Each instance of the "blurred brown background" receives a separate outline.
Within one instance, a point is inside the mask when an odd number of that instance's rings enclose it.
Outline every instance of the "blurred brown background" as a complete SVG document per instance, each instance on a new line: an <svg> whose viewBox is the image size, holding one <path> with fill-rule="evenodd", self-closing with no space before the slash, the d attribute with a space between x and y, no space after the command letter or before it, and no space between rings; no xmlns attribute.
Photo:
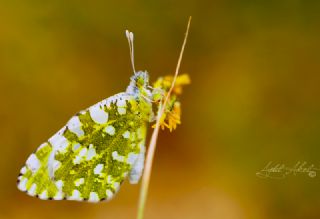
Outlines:
<svg viewBox="0 0 320 219"><path fill-rule="evenodd" d="M128 47L124 32L127 28L135 33L136 69L148 70L152 81L161 75L170 74L174 71L189 14L193 16L188 42L183 60L181 72L189 72L193 83L186 88L182 100L183 107L182 124L174 133L162 132L158 143L146 211L146 219L175 218L191 219L195 218L244 219L320 219L320 172L314 179L302 173L279 180L258 178L255 174L271 161L292 166L298 161L306 161L320 167L319 133L320 129L320 39L320 2L307 0L261 1L195 1L122 1L118 3L99 0L89 1L32 1L2 0L0 4L0 121L1 152L0 165L0 218L19 219L29 218L64 219L68 218L119 219L135 218L139 187L125 183L117 196L111 202L97 204L45 201L30 197L16 189L16 177L29 154L65 124L74 113L125 89L128 84L131 73Z"/></svg>

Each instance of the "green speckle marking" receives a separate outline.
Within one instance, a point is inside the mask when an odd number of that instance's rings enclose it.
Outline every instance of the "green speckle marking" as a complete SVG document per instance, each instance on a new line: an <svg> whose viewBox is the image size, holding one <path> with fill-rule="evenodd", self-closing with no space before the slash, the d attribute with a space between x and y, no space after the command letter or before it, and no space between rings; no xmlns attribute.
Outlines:
<svg viewBox="0 0 320 219"><path fill-rule="evenodd" d="M64 127L45 143L40 146L37 151L30 156L27 161L25 166L21 169L18 181L18 188L23 191L32 196L36 196L42 199L50 199L59 200L63 199L80 201L85 200L92 202L109 199L116 193L126 176L130 175L130 181L135 184L140 177L143 166L135 164L144 161L145 142L146 134L146 126L152 115L152 106L149 99L144 97L151 92L147 91L148 79L146 72L138 72L133 76L127 92L121 93L106 99L96 104L72 117ZM144 83L140 84L143 79Z"/></svg>

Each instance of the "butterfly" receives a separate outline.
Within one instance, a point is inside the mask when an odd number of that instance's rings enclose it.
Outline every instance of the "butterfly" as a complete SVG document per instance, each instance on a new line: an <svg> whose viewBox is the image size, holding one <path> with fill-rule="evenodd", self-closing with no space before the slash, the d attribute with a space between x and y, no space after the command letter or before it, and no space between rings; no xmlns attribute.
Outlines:
<svg viewBox="0 0 320 219"><path fill-rule="evenodd" d="M126 176L132 184L138 183L143 171L145 155L145 144L147 124L153 120L152 99L152 92L149 85L149 77L146 71L135 71L133 59L133 34L127 30L126 34L128 39L132 66L134 74L130 79L130 83L125 92L119 93L103 100L76 114L55 134L44 143L39 146L36 151L29 156L25 164L20 171L17 184L18 189L25 192L29 195L45 200L68 200L97 202L111 199L119 189Z"/></svg>

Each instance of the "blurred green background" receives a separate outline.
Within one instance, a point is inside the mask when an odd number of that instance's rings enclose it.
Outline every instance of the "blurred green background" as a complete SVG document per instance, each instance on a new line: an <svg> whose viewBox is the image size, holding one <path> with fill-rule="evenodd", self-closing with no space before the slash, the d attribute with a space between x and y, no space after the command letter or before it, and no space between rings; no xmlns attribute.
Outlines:
<svg viewBox="0 0 320 219"><path fill-rule="evenodd" d="M292 166L298 161L306 161L320 167L319 133L320 129L320 1L303 0L263 1L218 1L127 1L111 2L99 0L87 1L32 1L2 0L0 4L0 120L1 153L0 164L0 218L30 218L63 219L67 218L116 219L135 218L139 187L124 183L118 195L110 202L97 204L45 201L30 197L16 189L16 179L20 169L31 152L63 126L73 114L107 97L124 90L128 84L131 71L128 47L124 32L127 28L135 33L135 46L136 68L149 71L152 82L160 75L173 74L189 15L193 16L188 42L180 71L189 73L193 83L186 88L182 98L182 124L174 133L162 132L158 143L146 210L146 219L175 218L191 219L195 218L244 219L320 219L320 176L312 178L305 174L290 175L281 180L257 178L256 173L270 161Z"/></svg>

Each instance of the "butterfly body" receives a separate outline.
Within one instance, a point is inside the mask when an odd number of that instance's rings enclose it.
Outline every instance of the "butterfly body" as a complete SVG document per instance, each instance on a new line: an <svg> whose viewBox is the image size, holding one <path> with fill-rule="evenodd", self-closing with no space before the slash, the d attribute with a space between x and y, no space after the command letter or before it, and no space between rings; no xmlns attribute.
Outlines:
<svg viewBox="0 0 320 219"><path fill-rule="evenodd" d="M36 196L42 199L69 200L97 202L103 200L112 198L119 188L124 179L128 176L130 183L137 183L141 176L144 164L145 144L147 124L153 119L151 93L148 89L148 72L137 72L131 77L131 81L126 91L105 99L73 116L66 125L44 143L27 159L26 164L21 170L18 179L18 188L32 196Z"/></svg>

